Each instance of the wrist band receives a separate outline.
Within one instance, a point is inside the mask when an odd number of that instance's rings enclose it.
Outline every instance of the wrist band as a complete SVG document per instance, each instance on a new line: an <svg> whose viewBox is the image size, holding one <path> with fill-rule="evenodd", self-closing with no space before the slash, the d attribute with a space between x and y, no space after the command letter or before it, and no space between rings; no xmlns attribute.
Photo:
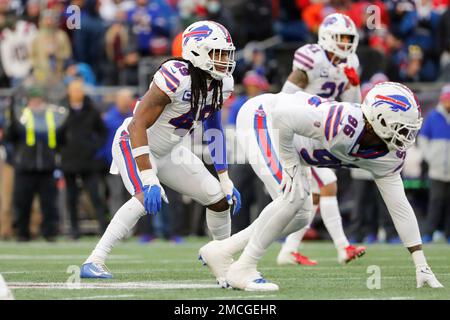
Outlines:
<svg viewBox="0 0 450 320"><path fill-rule="evenodd" d="M152 185L159 184L159 181L153 169L149 169L141 171L140 172L141 177L144 185Z"/></svg>
<svg viewBox="0 0 450 320"><path fill-rule="evenodd" d="M132 149L132 152L133 158L136 158L140 156L145 154L149 154L150 152L149 146L147 145L148 146L143 146Z"/></svg>

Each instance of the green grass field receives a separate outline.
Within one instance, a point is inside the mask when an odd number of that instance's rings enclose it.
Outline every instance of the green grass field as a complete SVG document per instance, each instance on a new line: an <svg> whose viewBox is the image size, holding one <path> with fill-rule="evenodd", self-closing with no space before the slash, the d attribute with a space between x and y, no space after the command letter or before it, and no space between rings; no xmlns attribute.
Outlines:
<svg viewBox="0 0 450 320"><path fill-rule="evenodd" d="M197 252L200 246L206 242L207 238L190 238L183 244L176 244L159 241L144 245L137 243L135 239L128 240L115 248L108 262L108 266L115 276L113 280L82 280L80 289L69 289L66 283L70 276L75 277L73 273L66 273L70 265L79 266L90 252L98 239L88 238L78 242L61 241L54 244L34 242L28 244L9 242L0 242L0 271L10 286L16 299L214 299L220 300L233 299L450 299L450 246L446 244L425 245L425 252L435 273L446 288L442 289L415 289L415 270L409 254L401 245L370 245L365 256L345 266L337 265L335 247L329 242L306 242L301 252L319 261L319 265L314 267L278 267L274 261L281 244L275 243L264 258L259 269L266 278L279 284L281 291L274 293L257 293L217 288L207 266L203 267L197 259ZM370 265L380 266L381 274L381 289L367 289L367 278L372 275L366 271Z"/></svg>

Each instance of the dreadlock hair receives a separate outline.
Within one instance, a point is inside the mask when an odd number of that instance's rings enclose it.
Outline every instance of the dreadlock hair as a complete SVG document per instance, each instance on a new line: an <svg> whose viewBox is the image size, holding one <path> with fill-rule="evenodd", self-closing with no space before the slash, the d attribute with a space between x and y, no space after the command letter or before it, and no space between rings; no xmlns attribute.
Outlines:
<svg viewBox="0 0 450 320"><path fill-rule="evenodd" d="M201 69L196 67L188 60L180 58L171 58L163 62L164 63L170 61L179 61L184 62L188 64L188 68L189 74L191 78L191 100L190 98L191 109L195 114L200 106L206 106L206 101L208 90L207 81L208 77L208 73ZM212 101L212 106L214 111L218 111L222 108L223 102L223 96L222 92L223 86L223 81L221 80L212 79L210 86L213 90Z"/></svg>

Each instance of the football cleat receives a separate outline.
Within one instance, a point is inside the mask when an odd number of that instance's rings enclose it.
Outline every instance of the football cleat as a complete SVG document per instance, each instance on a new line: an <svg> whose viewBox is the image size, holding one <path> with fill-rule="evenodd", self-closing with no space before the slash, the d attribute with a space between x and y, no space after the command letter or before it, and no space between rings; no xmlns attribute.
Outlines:
<svg viewBox="0 0 450 320"><path fill-rule="evenodd" d="M113 278L112 274L110 272L107 268L105 264L96 263L90 262L92 263L86 263L81 266L80 278L87 278L104 279L108 279Z"/></svg>
<svg viewBox="0 0 450 320"><path fill-rule="evenodd" d="M4 279L0 273L0 300L14 300L14 297L12 293L8 287Z"/></svg>
<svg viewBox="0 0 450 320"><path fill-rule="evenodd" d="M202 264L207 266L215 276L218 283L222 288L228 288L229 286L225 280L227 272L229 267L233 262L232 255L228 253L224 250L220 244L220 241L215 240L210 242L202 247L199 251L199 259L202 263Z"/></svg>
<svg viewBox="0 0 450 320"><path fill-rule="evenodd" d="M367 249L363 246L356 247L352 245L350 245L345 248L346 249L338 250L338 262L341 264L345 264L351 261L364 255Z"/></svg>
<svg viewBox="0 0 450 320"><path fill-rule="evenodd" d="M429 266L423 266L421 267L416 267L416 271L417 289L423 287L426 283L429 287L434 288L442 288L444 287L437 279Z"/></svg>
<svg viewBox="0 0 450 320"><path fill-rule="evenodd" d="M315 260L311 260L306 256L301 255L299 252L293 252L285 251L281 250L277 258L277 264L281 266L284 265L298 265L313 266L317 265L317 261Z"/></svg>
<svg viewBox="0 0 450 320"><path fill-rule="evenodd" d="M238 289L246 291L278 291L279 289L278 284L271 283L264 279L258 271L253 267L248 267L238 263L233 263L230 267L227 273L226 278L227 283L234 289Z"/></svg>

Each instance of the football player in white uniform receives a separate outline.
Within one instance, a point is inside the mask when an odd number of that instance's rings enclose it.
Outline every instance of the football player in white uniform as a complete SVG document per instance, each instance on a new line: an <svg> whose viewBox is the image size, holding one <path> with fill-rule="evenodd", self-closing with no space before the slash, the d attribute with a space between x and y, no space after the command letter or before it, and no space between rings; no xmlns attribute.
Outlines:
<svg viewBox="0 0 450 320"><path fill-rule="evenodd" d="M161 210L162 200L169 202L159 181L181 193L192 198L206 207L206 218L208 227L214 239L223 239L230 236L231 229L230 208L235 213L240 209L240 195L227 175L226 148L221 123L220 110L224 100L228 98L232 92L234 84L232 74L235 66L234 55L235 48L228 30L220 24L210 21L199 21L187 27L182 36L182 59L175 58L163 63L154 76L149 89L136 106L133 117L127 118L116 132L112 148L113 161L110 173L120 173L124 184L132 196L116 213L98 244L82 266L81 278L113 278L105 265L105 261L113 246L130 231L139 219L146 214L155 214ZM211 155L218 175L219 181L206 169L201 160L181 144L183 137L194 129L198 124L203 124L205 135L210 143Z"/></svg>
<svg viewBox="0 0 450 320"><path fill-rule="evenodd" d="M246 102L238 114L237 123L238 140L250 163L273 197L280 193L261 213L259 217L246 229L225 240L211 242L201 248L199 253L217 278L225 277L229 285L242 290L263 291L278 290L278 286L265 280L257 270L257 264L272 242L307 225L311 215L312 199L308 166L343 167L357 167L367 170L372 174L389 211L402 242L412 255L416 268L417 288L427 284L433 288L442 287L428 265L423 252L421 238L416 217L406 197L400 172L404 163L406 151L414 142L422 123L420 108L414 95L408 88L398 83L384 82L371 89L362 104L325 101L318 97L301 92L294 94L267 94L255 97ZM233 255L243 250L239 259L233 263Z"/></svg>
<svg viewBox="0 0 450 320"><path fill-rule="evenodd" d="M293 70L282 88L282 92L291 93L302 91L332 100L342 99L342 101L359 103L361 102L359 77L357 73L359 62L357 55L355 54L359 38L357 28L349 16L337 13L326 16L318 31L318 44L307 44L296 50L293 61ZM344 232L337 199L337 178L332 169L319 167L311 168L313 178L312 182L313 198L313 213L311 221L319 207L323 222L329 233L335 245L338 255L338 262L343 264L363 255L366 249L362 246L356 247L350 244ZM277 258L277 264L282 265L296 264L305 265L316 265L317 261L311 260L298 252L299 245L310 224L308 226L288 236Z"/></svg>

